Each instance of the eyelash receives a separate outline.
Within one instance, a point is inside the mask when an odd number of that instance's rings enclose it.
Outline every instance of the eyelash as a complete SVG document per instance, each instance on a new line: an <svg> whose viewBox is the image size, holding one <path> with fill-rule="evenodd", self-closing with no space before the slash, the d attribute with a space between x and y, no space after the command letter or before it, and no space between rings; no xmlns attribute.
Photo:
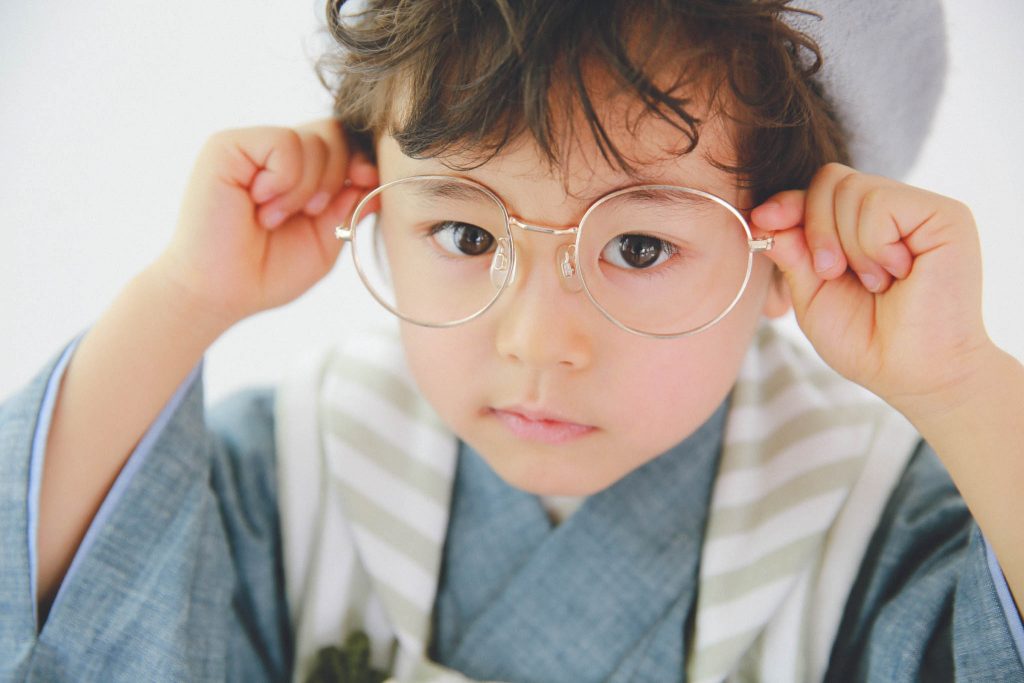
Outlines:
<svg viewBox="0 0 1024 683"><path fill-rule="evenodd" d="M493 251L493 243L497 241L489 231L473 224L456 221L443 221L426 226L425 237L430 240L438 257L455 261L466 262L473 258L487 255ZM440 244L437 236L441 233L460 225L477 229L491 236L492 243L487 250L479 254L469 254L462 252L458 253L451 251Z"/></svg>
<svg viewBox="0 0 1024 683"><path fill-rule="evenodd" d="M615 237L608 241L600 253L600 259L612 266L631 275L643 275L647 277L652 277L663 274L662 272L682 253L682 249L678 245L653 235L649 235L642 233L626 233ZM657 258L665 257L660 263L656 261L653 265L645 267L632 267L611 262L611 260L603 257L606 249L617 247L621 249L622 241L628 237L642 237L657 241L660 252Z"/></svg>

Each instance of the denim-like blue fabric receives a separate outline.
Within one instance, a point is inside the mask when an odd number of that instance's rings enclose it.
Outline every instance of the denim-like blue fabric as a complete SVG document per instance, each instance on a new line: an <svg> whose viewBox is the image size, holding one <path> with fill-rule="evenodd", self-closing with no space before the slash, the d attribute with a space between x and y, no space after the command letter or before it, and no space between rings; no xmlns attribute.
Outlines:
<svg viewBox="0 0 1024 683"><path fill-rule="evenodd" d="M1024 662L1024 619L1018 609L994 551L983 534L981 534L984 545L990 575L993 580L998 598L1003 609L1006 622L1010 630L1019 656Z"/></svg>
<svg viewBox="0 0 1024 683"><path fill-rule="evenodd" d="M603 681L660 683L683 678L683 645L693 626L686 622L693 609L698 565L712 484L720 452L726 408L724 403L703 426L679 445L637 469L608 488L590 496L573 515L554 528L536 497L509 486L467 445L460 449L453 506L445 547L444 568L434 615L435 633L433 657L477 680L524 681Z"/></svg>
<svg viewBox="0 0 1024 683"><path fill-rule="evenodd" d="M33 442L50 418L43 408L48 383L53 393L55 359L21 392L0 405L0 638L0 681L239 681L288 680L293 649L283 590L274 468L273 393L253 390L234 397L204 416L200 376L185 383L177 406L170 402L148 445L140 444L104 506L110 510L90 528L90 544L81 546L41 632L35 630L31 514L37 493L29 485L33 459L40 468L42 452L33 454ZM827 681L1024 681L1020 644L1024 631L997 564L988 561L988 549L944 469L927 447L922 445L893 495L862 566L837 638ZM645 659L634 680L659 680L661 655ZM681 624L693 598L681 596L665 610L676 610ZM680 501L705 494L686 486L679 490ZM544 515L535 498L521 510ZM657 648L675 648L673 640L664 638Z"/></svg>
<svg viewBox="0 0 1024 683"><path fill-rule="evenodd" d="M34 541L37 537L39 510L39 500L43 462L50 425L55 407L59 386L71 357L81 339L80 334L65 349L59 357L48 379L32 443L31 458L29 469L27 522L28 530L27 542L29 555L30 589L33 595L37 595L37 545ZM35 610L36 604L33 600L33 618L38 625L38 614Z"/></svg>
<svg viewBox="0 0 1024 683"><path fill-rule="evenodd" d="M851 593L832 654L826 681L862 681L894 683L957 681L1019 683L1024 680L1024 661L1018 652L988 564L984 540L947 473L930 447L922 443L893 493L869 547L860 572Z"/></svg>
<svg viewBox="0 0 1024 683"><path fill-rule="evenodd" d="M239 396L211 413L207 428L200 380L192 381L164 427L100 525L89 530L93 541L76 555L74 575L66 577L41 631L37 633L29 560L28 501L31 448L47 383L54 367L53 362L19 394L0 406L0 540L5 551L0 554L0 681L243 681L286 680L291 668L291 636L284 597L273 460L272 393L255 392Z"/></svg>
<svg viewBox="0 0 1024 683"><path fill-rule="evenodd" d="M146 432L123 466L91 523L65 575L65 579L51 606L55 607L61 601L63 585L73 585L72 577L94 541L139 468L151 451L154 444L186 395L188 390L196 381L202 370L202 363L193 369ZM38 525L39 489L48 435L58 389L69 360L81 339L80 335L65 350L58 361L48 382L33 441L30 469L28 523L29 530L30 568L33 594L37 594L36 583L37 574L36 539ZM36 618L37 630L39 621L37 613Z"/></svg>

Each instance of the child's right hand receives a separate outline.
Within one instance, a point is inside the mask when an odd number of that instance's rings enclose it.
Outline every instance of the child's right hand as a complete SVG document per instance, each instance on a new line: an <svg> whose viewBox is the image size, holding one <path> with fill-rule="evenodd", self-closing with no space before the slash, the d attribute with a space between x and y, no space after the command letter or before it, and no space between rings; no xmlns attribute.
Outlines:
<svg viewBox="0 0 1024 683"><path fill-rule="evenodd" d="M199 154L183 200L178 225L170 245L152 267L197 312L213 317L226 327L261 310L282 305L298 297L330 271L338 256L342 242L334 237L334 225L347 221L361 197L378 184L376 168L362 153L352 151L339 123L329 119L295 128L259 127L223 131L212 136Z"/></svg>

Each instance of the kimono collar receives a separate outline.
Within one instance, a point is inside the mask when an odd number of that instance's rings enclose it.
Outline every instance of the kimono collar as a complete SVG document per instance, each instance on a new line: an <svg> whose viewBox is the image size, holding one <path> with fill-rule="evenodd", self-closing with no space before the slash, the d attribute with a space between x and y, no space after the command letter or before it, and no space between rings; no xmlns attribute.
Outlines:
<svg viewBox="0 0 1024 683"><path fill-rule="evenodd" d="M435 659L479 680L530 681L624 681L651 678L647 669L655 662L659 680L682 680L683 649L679 646L696 590L697 566L710 491L721 443L726 407L724 403L692 436L605 489L588 497L578 511L561 525L553 527L536 497L504 482L477 453L464 444L460 452L440 590L435 606Z"/></svg>
<svg viewBox="0 0 1024 683"><path fill-rule="evenodd" d="M685 667L690 681L723 681L733 675L791 681L821 680L850 587L877 520L918 439L910 425L876 398L834 374L816 358L767 327L758 334L745 361L726 416L720 470L713 487L702 550L693 643L678 642L686 651ZM361 335L334 352L310 383L281 393L278 405L282 527L287 592L296 629L298 676L319 645L341 642L351 630L366 630L370 637L373 660L401 680L467 680L455 672L430 661L427 652L457 460L457 442L415 388L404 362L397 335Z"/></svg>

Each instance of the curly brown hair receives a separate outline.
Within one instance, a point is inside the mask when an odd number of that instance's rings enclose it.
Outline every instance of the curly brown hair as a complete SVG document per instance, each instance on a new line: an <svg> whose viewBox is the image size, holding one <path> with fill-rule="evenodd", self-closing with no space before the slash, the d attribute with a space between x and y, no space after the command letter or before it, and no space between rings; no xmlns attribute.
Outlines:
<svg viewBox="0 0 1024 683"><path fill-rule="evenodd" d="M316 72L334 96L334 112L358 145L372 156L375 137L389 132L408 156L470 159L474 165L484 163L527 132L552 167L564 161L566 140L579 138L573 122L579 115L606 162L631 174L637 167L613 142L601 104L607 91L595 89L595 67L621 92L634 96L645 114L673 126L683 143L667 153L687 154L696 148L702 123L712 114L723 114L734 123L735 160L710 159L717 166L735 174L738 186L750 190L756 203L783 189L805 186L819 166L832 161L847 162L845 139L834 113L813 78L823 61L815 41L784 22L784 14L798 11L780 0L368 0L362 8L346 13L345 0L327 0L327 27L338 48L320 57Z"/></svg>

